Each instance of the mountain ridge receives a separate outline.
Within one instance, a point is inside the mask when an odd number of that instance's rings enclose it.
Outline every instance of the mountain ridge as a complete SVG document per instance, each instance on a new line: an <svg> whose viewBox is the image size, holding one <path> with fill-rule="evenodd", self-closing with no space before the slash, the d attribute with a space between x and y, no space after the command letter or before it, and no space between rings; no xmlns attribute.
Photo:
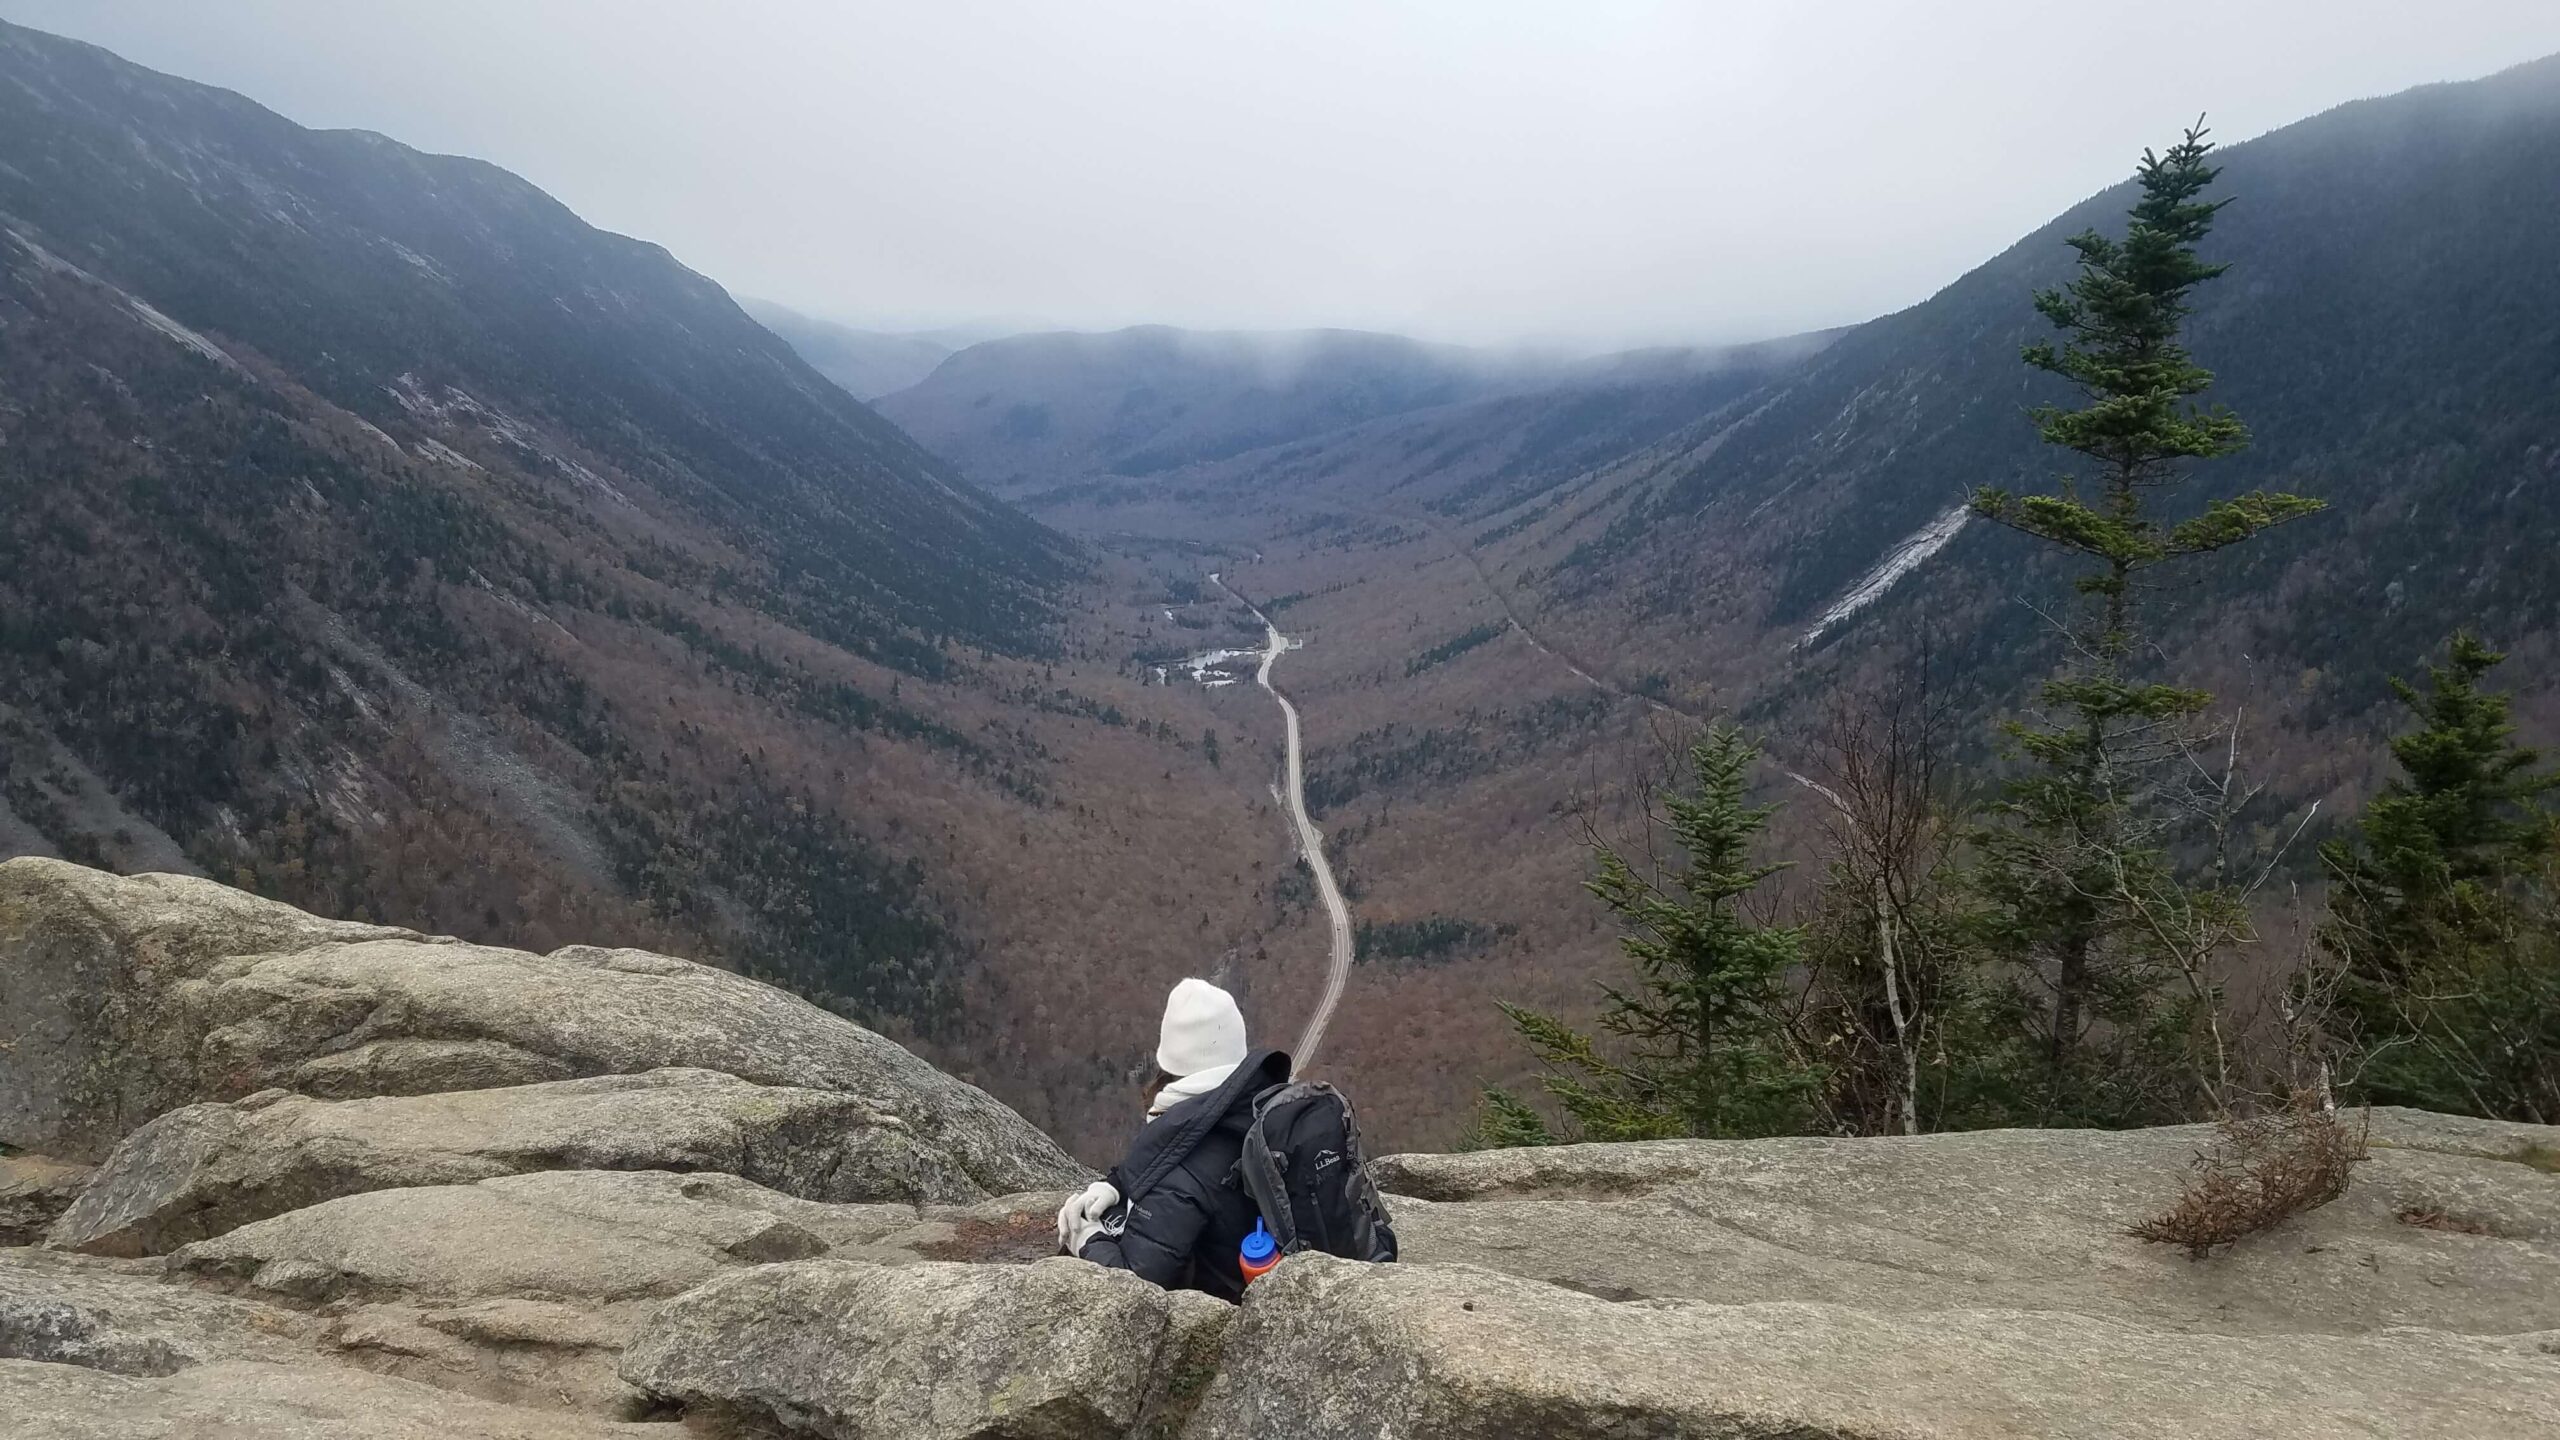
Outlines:
<svg viewBox="0 0 2560 1440"><path fill-rule="evenodd" d="M999 491L1023 481L1162 473L1372 419L1534 384L1553 363L1368 331L1323 328L1279 331L1193 330L1163 325L1137 325L1106 331L1050 331L986 341L957 351L914 387L881 398L881 411ZM1001 395L1001 412L987 409Z"/></svg>

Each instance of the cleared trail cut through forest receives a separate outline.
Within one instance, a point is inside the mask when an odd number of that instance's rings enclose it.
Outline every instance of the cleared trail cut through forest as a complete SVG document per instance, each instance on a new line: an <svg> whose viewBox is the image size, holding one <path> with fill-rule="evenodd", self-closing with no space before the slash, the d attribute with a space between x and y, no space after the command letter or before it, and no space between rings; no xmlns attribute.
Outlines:
<svg viewBox="0 0 2560 1440"><path fill-rule="evenodd" d="M1305 807L1302 732L1297 708L1272 681L1273 667L1291 643L1267 616L1214 572L1208 578L1264 624L1267 638L1256 676L1258 684L1275 699L1283 715L1285 728L1285 770L1283 799L1295 828L1298 846L1313 875L1330 923L1330 962L1324 988L1292 1052L1293 1066L1300 1074L1310 1071L1331 1017L1345 989L1353 956L1353 933L1349 912L1324 851L1322 836Z"/></svg>

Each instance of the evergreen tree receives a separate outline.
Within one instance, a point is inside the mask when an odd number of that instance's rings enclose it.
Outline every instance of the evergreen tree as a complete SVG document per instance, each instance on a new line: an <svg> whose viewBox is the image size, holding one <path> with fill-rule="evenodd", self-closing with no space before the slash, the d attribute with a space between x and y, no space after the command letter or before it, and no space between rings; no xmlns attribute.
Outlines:
<svg viewBox="0 0 2560 1440"><path fill-rule="evenodd" d="M2504 657L2468 633L2454 636L2445 665L2429 665L2427 693L2396 679L2392 687L2420 725L2390 742L2401 771L2368 806L2353 832L2321 850L2335 886L2321 940L2347 969L2349 1008L2368 1058L2363 1087L2377 1100L2547 1123L2560 1119L2560 955L2550 881L2556 817L2539 802L2560 786L2560 772L2541 769L2539 752L2515 743L2508 696L2482 686Z"/></svg>
<svg viewBox="0 0 2560 1440"><path fill-rule="evenodd" d="M1475 1129L1460 1147L1466 1149L1492 1149L1553 1144L1554 1136L1538 1112L1516 1096L1499 1088L1489 1088L1482 1093Z"/></svg>
<svg viewBox="0 0 2560 1440"><path fill-rule="evenodd" d="M2495 906L2501 894L2529 874L2552 847L2551 819L2535 803L2560 784L2560 772L2540 771L2538 751L2515 744L2508 696L2482 688L2482 680L2506 658L2469 633L2454 636L2445 665L2428 665L2428 693L2395 678L2392 690L2422 724L2389 744L2402 770L2367 807L2353 835L2325 844L2322 855L2338 885L2327 942L2356 960L2362 978L2381 986L2395 985L2403 965L2449 931L2461 931Z"/></svg>
<svg viewBox="0 0 2560 1440"><path fill-rule="evenodd" d="M2142 1013L2154 987L2119 951L2142 948L2136 911L2225 925L2208 897L2182 891L2166 857L2170 807L2160 791L2190 724L2208 708L2208 694L2146 677L2138 601L2145 575L2162 565L2224 549L2322 507L2316 500L2264 491L2212 502L2182 521L2156 516L2151 497L2184 479L2185 463L2229 454L2247 443L2246 428L2228 411L2195 403L2212 379L2180 342L2193 290L2224 272L2196 254L2223 202L2201 198L2218 173L2202 128L2192 128L2163 156L2146 151L2136 174L2142 191L2121 241L2089 231L2071 239L2080 267L2069 286L2037 293L2034 305L2062 335L2024 348L2025 363L2071 382L2082 403L2039 408L2032 417L2043 440L2088 461L2087 481L2064 476L2056 493L2021 496L1986 487L1973 500L1975 512L2081 559L2076 608L2065 623L2071 658L2041 690L2044 716L2008 727L2026 769L2006 786L1999 825L1983 837L1983 881L2004 947L2051 983L2050 1007L2029 1022L2040 1035L2044 1118L2139 1119L2117 1104L2086 1110L2092 1082L2082 1049L2095 1020L2132 1041L2157 1017Z"/></svg>
<svg viewBox="0 0 2560 1440"><path fill-rule="evenodd" d="M1801 1128L1816 1075L1787 1045L1788 975L1802 957L1799 930L1755 923L1744 904L1782 865L1756 863L1753 855L1774 807L1749 805L1746 796L1759 749L1737 729L1719 725L1689 752L1695 793L1666 798L1664 823L1683 860L1669 875L1647 874L1606 844L1596 846L1599 872L1586 885L1629 928L1620 943L1637 970L1631 988L1606 987L1599 1029L1623 1042L1625 1059L1604 1054L1598 1041L1549 1016L1506 1003L1502 1009L1548 1070L1540 1085L1565 1111L1582 1138L1602 1140L1789 1133ZM1480 1144L1533 1143L1546 1138L1542 1121L1514 1096L1489 1092Z"/></svg>

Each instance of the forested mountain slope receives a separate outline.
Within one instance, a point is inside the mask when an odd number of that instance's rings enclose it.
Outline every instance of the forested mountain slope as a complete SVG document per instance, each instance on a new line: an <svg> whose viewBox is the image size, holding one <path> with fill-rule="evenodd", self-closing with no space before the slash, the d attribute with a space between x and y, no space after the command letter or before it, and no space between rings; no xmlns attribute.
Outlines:
<svg viewBox="0 0 2560 1440"><path fill-rule="evenodd" d="M1169 475L1165 488L1207 485L1319 506L1351 501L1458 522L1481 516L1501 516L1487 540L1517 533L1561 510L1592 503L1594 482L1667 442L1680 442L1805 364L1844 332L1827 331L1747 345L1629 352L1567 366L1534 387L1412 411Z"/></svg>
<svg viewBox="0 0 2560 1440"><path fill-rule="evenodd" d="M123 869L192 869L324 912L530 946L610 940L723 959L910 1034L970 1040L979 1071L1074 1136L1078 1087L1104 1084L1143 1037L1035 1034L1051 984L1089 994L1095 966L1144 988L1270 923L1259 910L1217 927L1184 906L1202 884L1235 886L1281 842L1200 803L1200 786L1260 794L1196 755L1197 715L1161 722L1133 679L1075 673L1074 597L1091 557L962 480L656 246L598 231L513 174L361 133L308 131L235 95L142 70L88 46L0 25L0 853L51 853ZM1183 804L1159 824L1129 776L1161 777ZM1191 856L1188 874L1114 854L1145 841ZM1127 871L1108 894L1083 866ZM1178 914L1179 947L1147 929Z"/></svg>
<svg viewBox="0 0 2560 1440"><path fill-rule="evenodd" d="M1144 476L1321 434L1373 419L1537 383L1555 367L1393 336L1350 331L1214 332L1143 326L1106 333L1043 332L985 342L959 351L913 388L880 398L880 411L983 483L1001 489L1099 475Z"/></svg>
<svg viewBox="0 0 2560 1440"><path fill-rule="evenodd" d="M423 155L371 134L309 132L233 95L144 72L90 48L15 29L0 32L0 305L5 305L5 652L16 727L8 796L20 819L69 852L113 848L69 801L48 802L48 760L84 770L205 869L275 875L267 886L339 912L409 913L434 885L376 843L456 809L522 829L569 889L695 908L679 877L790 890L880 929L880 961L926 944L910 882L841 827L812 818L793 836L755 814L788 802L776 781L707 756L695 774L663 748L664 703L614 667L709 666L729 684L859 728L932 736L941 728L887 700L892 674L942 676L962 646L1026 654L1052 645L1047 593L1066 573L1060 542L964 484L656 247L596 231L520 179L480 162ZM410 733L448 705L477 718L437 741ZM838 863L870 877L829 901L815 872ZM787 632L859 669L783 650ZM875 958L847 941L840 962L863 969ZM776 960L800 947L768 934Z"/></svg>
<svg viewBox="0 0 2560 1440"><path fill-rule="evenodd" d="M1959 513L1974 485L2041 486L2061 464L2038 444L2027 411L2063 397L2059 383L2019 363L2019 346L2047 333L2030 296L2069 275L2072 233L2120 229L2130 184L2096 195L1918 306L1718 374L1595 384L1586 379L1492 401L1415 412L1166 474L1155 491L1249 526L1252 509L1405 511L1461 539L1553 637L1700 710L1739 706L1774 719L1840 656L1928 621L1983 705L2016 702L2041 666L2040 620L2016 599L2062 592L2028 547ZM2229 198L2206 250L2231 273L2201 290L2191 344L2219 379L2208 398L2237 410L2255 434L2246 452L2200 469L2191 501L2263 486L2326 497L2332 511L2191 577L2175 571L2149 602L2187 635L2216 683L2283 696L2298 731L2357 714L2385 698L2384 684L2465 623L2530 650L2560 615L2560 266L2560 56L2495 76L2355 103L2226 150L2216 196ZM1100 529L1092 517L1041 508L1057 521Z"/></svg>
<svg viewBox="0 0 2560 1440"><path fill-rule="evenodd" d="M2153 597L2195 636L2220 631L2276 686L2293 692L2304 726L2362 709L2455 627L2471 623L2510 643L2549 634L2560 606L2560 318L2560 56L2489 78L2352 104L2227 150L2215 195L2230 199L2205 249L2231 272L2204 289L2189 333L2196 355L2219 376L2209 398L2236 410L2255 434L2246 452L2199 469L2196 498L2268 486L2327 497L2333 511ZM2030 406L2063 398L2058 383L2018 363L2019 344L2047 333L2029 296L2068 275L2071 233L2120 230L2130 184L2097 195L1916 308L1862 326L1753 399L1731 423L1712 422L1608 528L1543 536L1537 585L1557 615L1601 613L1623 644L1662 627L1721 631L1725 642L1666 657L1699 686L1730 685L1736 655L1757 651L1764 674L1899 547L1951 512L1973 485L2039 486L2058 465L2023 418ZM2008 595L2054 592L2017 572L2025 547L1975 525L1864 614L1825 633L1896 630L1899 616L1969 617L1948 628L2009 685L2024 681L2036 617Z"/></svg>

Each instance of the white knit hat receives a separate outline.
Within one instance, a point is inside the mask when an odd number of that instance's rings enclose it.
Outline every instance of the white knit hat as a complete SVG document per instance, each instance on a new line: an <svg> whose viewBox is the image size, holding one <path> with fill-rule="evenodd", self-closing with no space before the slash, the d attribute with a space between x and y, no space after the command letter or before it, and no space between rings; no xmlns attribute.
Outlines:
<svg viewBox="0 0 2560 1440"><path fill-rule="evenodd" d="M1159 1069L1178 1078L1220 1067L1233 1067L1247 1056L1247 1040L1244 1020L1233 997L1217 986L1195 978L1185 978L1172 989L1164 1015L1156 1058Z"/></svg>

